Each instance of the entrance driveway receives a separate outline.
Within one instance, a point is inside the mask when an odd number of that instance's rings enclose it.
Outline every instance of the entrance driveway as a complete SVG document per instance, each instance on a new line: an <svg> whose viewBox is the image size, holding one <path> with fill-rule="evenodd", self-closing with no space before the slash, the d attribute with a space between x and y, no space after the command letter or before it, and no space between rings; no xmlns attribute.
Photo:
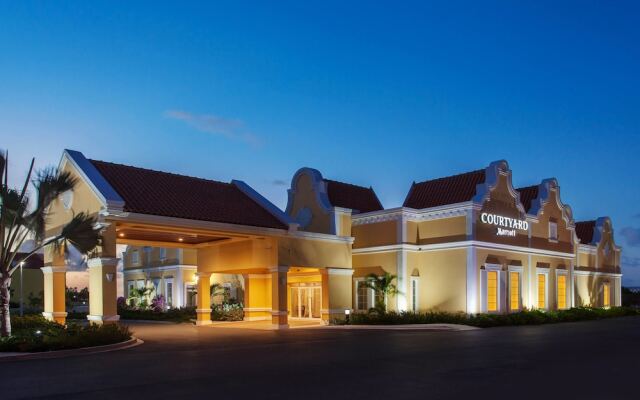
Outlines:
<svg viewBox="0 0 640 400"><path fill-rule="evenodd" d="M138 398L168 399L197 398L315 398L322 399L345 398L351 399L408 398L430 399L451 398L543 398L607 399L636 398L638 391L638 368L640 364L640 316L608 320L540 326L497 328L457 332L344 330L315 328L273 331L157 324L136 324L131 327L146 344L131 349L109 353L60 359L17 361L1 365L1 398L119 399Z"/></svg>

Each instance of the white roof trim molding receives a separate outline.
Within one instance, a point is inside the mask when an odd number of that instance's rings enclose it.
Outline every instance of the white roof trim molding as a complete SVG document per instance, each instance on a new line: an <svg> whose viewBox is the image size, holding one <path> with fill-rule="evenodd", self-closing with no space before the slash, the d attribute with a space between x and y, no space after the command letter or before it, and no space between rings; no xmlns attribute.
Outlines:
<svg viewBox="0 0 640 400"><path fill-rule="evenodd" d="M390 209L369 212L352 216L352 226L356 226L382 222L399 220L403 219L407 221L416 222L426 221L463 216L467 215L468 211L474 208L473 202L464 202L460 203L423 209L415 209L407 207L401 207Z"/></svg>
<svg viewBox="0 0 640 400"><path fill-rule="evenodd" d="M491 191L495 189L498 184L500 176L506 176L508 189L510 193L516 201L516 206L523 215L526 215L526 211L520 199L520 195L513 186L512 181L512 173L506 160L499 160L491 163L485 170L485 182L476 186L476 194L472 200L474 203L481 206L489 199Z"/></svg>
<svg viewBox="0 0 640 400"><path fill-rule="evenodd" d="M293 222L291 218L276 206L263 196L243 181L237 180L233 180L230 182L246 195L259 205L265 209L285 225L289 225Z"/></svg>
<svg viewBox="0 0 640 400"><path fill-rule="evenodd" d="M562 215L567 225L571 229L575 229L575 224L571 207L567 204L564 204L561 200L560 187L556 178L543 179L539 186L537 198L532 201L531 209L527 211L534 216L539 217L545 205L551 201L552 189L556 191L555 201L558 208L562 210Z"/></svg>
<svg viewBox="0 0 640 400"><path fill-rule="evenodd" d="M59 164L59 169L63 168L67 162L71 163L83 179L90 187L103 204L105 208L117 210L122 210L125 203L121 197L100 173L95 167L81 152L73 150L65 149Z"/></svg>

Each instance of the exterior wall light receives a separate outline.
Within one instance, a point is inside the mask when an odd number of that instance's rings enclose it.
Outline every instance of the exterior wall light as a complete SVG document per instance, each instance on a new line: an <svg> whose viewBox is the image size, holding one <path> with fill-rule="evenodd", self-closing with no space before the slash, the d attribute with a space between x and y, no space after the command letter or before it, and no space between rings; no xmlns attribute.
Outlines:
<svg viewBox="0 0 640 400"><path fill-rule="evenodd" d="M345 309L345 320L348 325L350 322L350 316L351 310L349 309Z"/></svg>
<svg viewBox="0 0 640 400"><path fill-rule="evenodd" d="M115 276L115 274L113 273L107 273L106 272L105 277L108 282L112 282Z"/></svg>

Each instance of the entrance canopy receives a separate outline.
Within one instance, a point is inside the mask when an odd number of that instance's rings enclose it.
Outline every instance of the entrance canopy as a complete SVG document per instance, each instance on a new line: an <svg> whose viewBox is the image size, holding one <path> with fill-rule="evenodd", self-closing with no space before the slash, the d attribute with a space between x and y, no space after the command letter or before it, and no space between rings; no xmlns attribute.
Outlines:
<svg viewBox="0 0 640 400"><path fill-rule="evenodd" d="M351 271L351 237L300 231L286 214L242 181L221 182L88 159L80 152L65 149L59 168L72 174L79 181L72 193L67 193L53 203L47 231L53 234L67 223L75 213L82 212L97 216L103 228L103 241L98 253L101 266L114 264L117 244L141 246L189 248L197 250L196 264L200 283L213 273L254 274L267 275L277 281L272 284L272 293L282 292L282 300L274 294L269 306L276 310L274 323L286 326L286 315L282 318L281 312L286 311L287 273L290 268L313 268L319 271L338 270ZM101 304L90 311L95 320L105 320L105 303L114 304L108 307L111 317L115 317L115 298L106 298L106 293L116 292L104 288L116 284L103 277L105 270L101 270L100 275L91 278L90 293L98 292L92 302ZM45 263L64 273L64 260L49 251ZM199 297L209 293L203 285L198 292L199 307L204 315L208 299ZM51 301L52 314L56 301ZM55 310L60 316L64 310ZM99 281L103 286L96 290Z"/></svg>

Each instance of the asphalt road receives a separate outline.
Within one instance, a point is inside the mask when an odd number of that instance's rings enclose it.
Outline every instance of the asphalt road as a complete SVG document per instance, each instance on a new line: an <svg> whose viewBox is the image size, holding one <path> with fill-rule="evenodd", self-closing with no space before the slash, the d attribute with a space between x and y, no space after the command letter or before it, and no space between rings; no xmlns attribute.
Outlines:
<svg viewBox="0 0 640 400"><path fill-rule="evenodd" d="M136 325L133 331L147 343L135 348L102 354L55 359L0 362L0 400L17 398L106 399L230 399L310 398L387 399L417 398L424 399L458 398L503 399L634 399L640 396L640 316L610 320L539 326L498 328L461 332L397 331L351 331L316 329L294 329L279 332L195 327L186 325Z"/></svg>

